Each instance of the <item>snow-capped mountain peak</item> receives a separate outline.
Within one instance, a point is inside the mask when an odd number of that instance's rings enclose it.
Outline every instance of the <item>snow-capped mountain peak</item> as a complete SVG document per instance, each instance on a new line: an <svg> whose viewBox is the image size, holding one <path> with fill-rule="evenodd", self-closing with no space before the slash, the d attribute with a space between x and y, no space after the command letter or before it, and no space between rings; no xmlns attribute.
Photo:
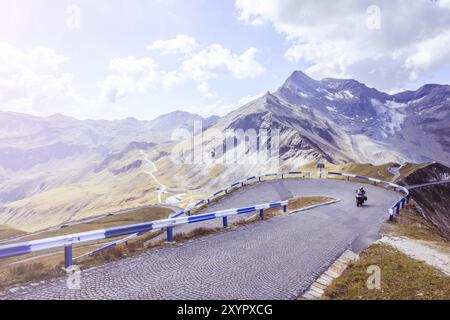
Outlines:
<svg viewBox="0 0 450 320"><path fill-rule="evenodd" d="M392 95L379 91L353 79L345 79L325 78L321 80L313 79L301 71L294 71L279 89L245 105L220 121L224 127L232 127L237 123L242 124L245 118L246 127L262 125L268 127L268 121L275 127L293 128L322 154L330 158L379 163L389 161L426 161L435 158L436 151L440 155L438 160L447 163L450 158L450 130L448 125L450 118L450 86L436 85L425 85L415 91L406 91ZM256 116L261 120L264 116L264 121L256 121ZM431 144L425 141L432 139ZM415 141L422 141L418 145Z"/></svg>

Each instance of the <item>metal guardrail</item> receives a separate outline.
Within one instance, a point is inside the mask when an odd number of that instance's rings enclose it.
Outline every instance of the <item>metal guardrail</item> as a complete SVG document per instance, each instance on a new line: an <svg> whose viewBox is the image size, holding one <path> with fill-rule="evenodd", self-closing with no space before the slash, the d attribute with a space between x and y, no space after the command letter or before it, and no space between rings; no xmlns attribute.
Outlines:
<svg viewBox="0 0 450 320"><path fill-rule="evenodd" d="M312 172L308 171L292 171L284 173L269 173L261 175L257 175L248 177L242 180L237 181L215 192L207 198L200 200L193 205L179 212L172 216L173 219L182 215L190 215L192 210L201 206L209 203L220 195L223 194L227 194L232 189L238 187L238 188L244 186L246 182L255 181L260 181L258 182L264 181L264 178L271 177L279 176L282 178L287 175L307 175L309 179Z"/></svg>
<svg viewBox="0 0 450 320"><path fill-rule="evenodd" d="M190 216L192 211L193 210L200 207L208 204L222 194L228 194L232 189L242 187L250 181L257 181L261 182L265 180L263 178L280 176L282 179L286 176L299 175L307 176L309 179L312 173L309 171L291 171L284 173L267 173L267 174L251 176L239 181L237 181L215 192L207 198L199 200L193 205L179 212L172 215L171 218L176 218L185 215ZM74 259L77 259L87 255L94 254L104 250L110 248L127 241L140 236L146 232L140 232L131 235L123 239L118 240L107 244L97 249L77 257Z"/></svg>
<svg viewBox="0 0 450 320"><path fill-rule="evenodd" d="M408 189L402 186L386 181L359 175L350 174L338 172L322 172L322 174L333 175L346 176L348 181L350 178L354 178L362 180L370 181L376 184L382 184L388 187L392 187L394 191L401 190L404 194L404 196L392 206L389 210L389 220L391 221L395 220L396 214L399 214L401 208L405 208L406 204L408 204L410 200L410 195Z"/></svg>
<svg viewBox="0 0 450 320"><path fill-rule="evenodd" d="M224 229L228 226L227 216L236 215L257 211L259 212L262 219L265 209L282 206L284 211L287 211L288 201L280 201L233 209L229 209L215 212L196 215L191 215L191 210L195 208L209 203L222 193L227 194L232 188L244 186L246 182L253 180L263 181L265 177L282 177L302 174L310 176L310 172L306 171L293 171L285 173L270 173L258 176L253 176L236 182L228 186L217 191L207 198L199 201L192 206L180 212L168 219L159 220L124 226L103 229L79 233L22 242L5 245L0 246L0 258L4 258L57 248L64 247L65 261L66 268L72 265L72 246L76 244L128 235L128 236L95 250L90 253L95 253L100 251L117 245L152 230L161 229L167 231L167 239L169 242L173 241L173 228L179 225L204 221L218 218L222 218ZM396 214L409 202L410 198L408 190L403 187L383 180L371 178L363 176L336 172L321 172L320 177L324 174L346 176L348 181L351 178L361 179L391 187L395 190L403 191L405 195L389 209L390 220L394 219Z"/></svg>
<svg viewBox="0 0 450 320"><path fill-rule="evenodd" d="M228 226L227 217L231 215L237 215L255 211L259 211L262 218L265 209L277 207L283 207L283 211L287 211L288 200L262 204L234 209L231 209L197 215L166 219L124 226L109 228L61 236L47 238L5 245L0 246L0 258L3 258L31 253L60 247L64 247L65 253L65 264L66 268L72 265L72 246L76 244L128 235L140 234L157 229L167 229L167 239L169 242L173 241L173 228L179 225L204 221L222 217L224 227ZM129 236L127 240L124 239L118 240L122 242L129 240Z"/></svg>

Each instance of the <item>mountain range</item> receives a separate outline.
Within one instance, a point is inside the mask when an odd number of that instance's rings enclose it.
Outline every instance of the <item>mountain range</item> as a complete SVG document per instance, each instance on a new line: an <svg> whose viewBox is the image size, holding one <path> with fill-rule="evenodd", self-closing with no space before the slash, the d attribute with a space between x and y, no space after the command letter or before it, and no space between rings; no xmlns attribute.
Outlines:
<svg viewBox="0 0 450 320"><path fill-rule="evenodd" d="M208 163L174 164L169 154L176 143L169 138L174 130L184 128L192 132L194 121L203 121L202 144L208 150L224 144L211 138L212 132L241 129L255 129L280 130L280 167L285 168L296 168L311 161L372 163L437 161L450 166L450 85L427 84L417 90L388 94L369 87L353 79L313 79L300 71L295 71L276 92L269 92L220 118L216 116L205 118L195 114L179 111L163 115L151 121L142 121L132 118L114 121L94 120L79 120L58 114L46 118L8 112L0 112L0 223L31 231L64 222L131 206L157 202L157 189L165 190L167 198L172 196L179 200L194 194L201 194L242 176L278 169L263 163L248 165L226 165L219 161Z"/></svg>
<svg viewBox="0 0 450 320"><path fill-rule="evenodd" d="M225 129L252 128L279 128L282 134L280 148L283 152L282 157L283 161L295 160L296 162L322 159L332 162L367 162L378 164L389 162L421 162L433 160L449 164L450 158L450 85L426 85L415 91L407 91L391 95L376 90L354 80L325 78L319 81L312 79L300 71L295 71L275 93L268 93L234 111L218 121L212 128Z"/></svg>

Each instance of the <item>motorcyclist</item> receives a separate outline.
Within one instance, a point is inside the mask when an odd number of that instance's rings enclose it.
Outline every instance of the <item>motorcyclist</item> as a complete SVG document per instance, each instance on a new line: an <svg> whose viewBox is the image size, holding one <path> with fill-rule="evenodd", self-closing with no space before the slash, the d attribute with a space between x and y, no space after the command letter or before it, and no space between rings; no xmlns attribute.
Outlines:
<svg viewBox="0 0 450 320"><path fill-rule="evenodd" d="M367 197L365 196L366 192L362 186L356 191L356 202L357 206L362 206L365 200L367 200Z"/></svg>
<svg viewBox="0 0 450 320"><path fill-rule="evenodd" d="M366 192L363 187L362 185L357 191L357 194L363 197L363 198L367 198L365 196Z"/></svg>

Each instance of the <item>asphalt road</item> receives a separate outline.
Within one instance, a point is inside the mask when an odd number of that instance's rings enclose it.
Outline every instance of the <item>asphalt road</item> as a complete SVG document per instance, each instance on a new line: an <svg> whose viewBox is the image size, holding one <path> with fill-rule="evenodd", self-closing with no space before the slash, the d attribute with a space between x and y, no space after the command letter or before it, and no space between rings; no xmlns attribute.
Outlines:
<svg viewBox="0 0 450 320"><path fill-rule="evenodd" d="M370 185L365 186L369 199L367 205L361 208L355 205L355 190L360 184L337 180L318 180L287 179L270 181L245 187L209 207L207 211L212 211L286 199L296 196L321 195L339 198L340 202L296 213L281 215L265 221L260 221L174 245L169 245L98 267L81 271L81 289L67 289L65 277L49 280L42 283L29 284L18 289L0 293L0 299L294 299L301 295L328 266L348 248L358 252L377 239L379 227L387 217L387 209L399 198L399 194ZM208 221L208 226L221 225L221 221Z"/></svg>

